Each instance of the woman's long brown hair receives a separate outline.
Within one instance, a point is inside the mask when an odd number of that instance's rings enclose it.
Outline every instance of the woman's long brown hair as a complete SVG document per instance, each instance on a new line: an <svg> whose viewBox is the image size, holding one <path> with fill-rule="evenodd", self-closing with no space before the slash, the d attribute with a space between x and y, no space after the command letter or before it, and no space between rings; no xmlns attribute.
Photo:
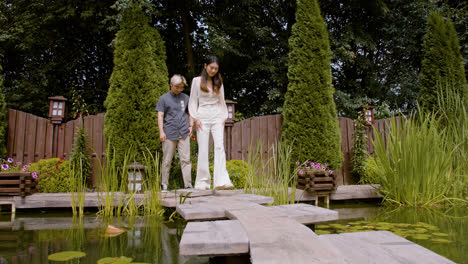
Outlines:
<svg viewBox="0 0 468 264"><path fill-rule="evenodd" d="M219 94L223 81L218 68L218 72L212 77L213 87L213 91L217 94ZM205 92L209 92L209 90L207 86L207 72L205 68L205 66L201 72L201 76L200 89ZM216 56L209 56L206 62L205 61L205 65L208 65L214 62L218 64L218 66L220 65L219 60Z"/></svg>

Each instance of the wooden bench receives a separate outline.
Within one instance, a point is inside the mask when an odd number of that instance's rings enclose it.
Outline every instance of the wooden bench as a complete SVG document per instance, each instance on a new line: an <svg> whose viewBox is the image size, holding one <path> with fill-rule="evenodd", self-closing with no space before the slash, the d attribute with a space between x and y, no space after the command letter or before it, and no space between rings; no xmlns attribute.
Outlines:
<svg viewBox="0 0 468 264"><path fill-rule="evenodd" d="M31 172L4 172L0 174L0 195L11 195L24 197L31 194L35 192L39 189L38 180L34 179Z"/></svg>

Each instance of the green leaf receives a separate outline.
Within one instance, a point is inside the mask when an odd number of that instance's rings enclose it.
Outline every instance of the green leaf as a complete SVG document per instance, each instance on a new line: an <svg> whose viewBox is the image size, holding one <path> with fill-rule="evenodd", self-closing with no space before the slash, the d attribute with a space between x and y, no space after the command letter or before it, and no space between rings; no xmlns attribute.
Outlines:
<svg viewBox="0 0 468 264"><path fill-rule="evenodd" d="M122 256L120 257L109 257L103 258L99 260L98 260L97 264L122 264L131 263L132 259L127 257Z"/></svg>
<svg viewBox="0 0 468 264"><path fill-rule="evenodd" d="M86 256L86 253L77 251L65 251L63 252L55 253L48 256L48 260L55 261L67 261L72 259L79 258Z"/></svg>

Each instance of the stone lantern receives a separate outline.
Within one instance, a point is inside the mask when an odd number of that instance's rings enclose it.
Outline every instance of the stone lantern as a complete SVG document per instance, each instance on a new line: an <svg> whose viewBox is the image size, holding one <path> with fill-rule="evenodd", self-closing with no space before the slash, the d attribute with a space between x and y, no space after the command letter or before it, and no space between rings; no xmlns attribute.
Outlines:
<svg viewBox="0 0 468 264"><path fill-rule="evenodd" d="M141 164L137 162L133 162L127 166L127 170L128 178L127 176L128 190L130 192L142 192L143 190L142 186L145 179L145 167Z"/></svg>
<svg viewBox="0 0 468 264"><path fill-rule="evenodd" d="M226 139L227 139L225 152L226 150L226 159L227 161L231 160L231 156L232 134L232 128L234 123L235 115L235 106L236 102L231 100L226 100L226 104L228 111L228 117L226 121L225 122L225 126L227 130L227 135Z"/></svg>

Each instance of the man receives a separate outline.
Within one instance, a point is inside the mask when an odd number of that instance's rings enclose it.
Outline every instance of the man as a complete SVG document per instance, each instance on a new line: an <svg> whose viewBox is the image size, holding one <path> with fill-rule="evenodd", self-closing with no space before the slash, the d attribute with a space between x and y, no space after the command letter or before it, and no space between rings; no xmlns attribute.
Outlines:
<svg viewBox="0 0 468 264"><path fill-rule="evenodd" d="M190 138L192 134L193 121L188 113L189 96L181 92L187 84L183 76L176 74L171 78L170 85L170 91L160 97L156 109L158 113L158 125L160 133L160 140L162 143L163 154L162 169L162 182L161 189L166 192L168 185L169 173L176 146L178 149L185 188L192 188L191 179L190 143Z"/></svg>

